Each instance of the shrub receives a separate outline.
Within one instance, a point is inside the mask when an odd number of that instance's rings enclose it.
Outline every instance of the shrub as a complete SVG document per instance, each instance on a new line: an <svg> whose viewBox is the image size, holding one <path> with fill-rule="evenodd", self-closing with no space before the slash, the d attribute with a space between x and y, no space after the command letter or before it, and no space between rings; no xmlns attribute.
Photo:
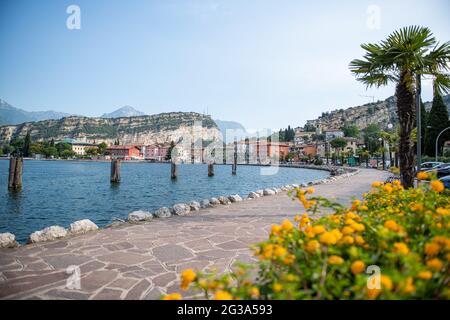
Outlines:
<svg viewBox="0 0 450 320"><path fill-rule="evenodd" d="M437 179L421 184L419 188L404 189L399 180L389 183L373 182L371 191L363 195L363 200L354 200L349 208L320 197L312 197L313 187L306 190L297 189L291 194L304 204L305 212L294 218L294 223L289 220L273 226L268 240L254 246L255 254L260 260L257 266L241 265L231 273L222 275L196 273L191 270L182 274L183 289L191 288L203 291L206 298L223 299L450 299L449 275L450 245L449 231L450 223L450 194ZM331 209L333 213L318 217L323 208ZM379 278L375 274L369 276L368 271L380 269ZM421 175L419 179L430 178Z"/></svg>

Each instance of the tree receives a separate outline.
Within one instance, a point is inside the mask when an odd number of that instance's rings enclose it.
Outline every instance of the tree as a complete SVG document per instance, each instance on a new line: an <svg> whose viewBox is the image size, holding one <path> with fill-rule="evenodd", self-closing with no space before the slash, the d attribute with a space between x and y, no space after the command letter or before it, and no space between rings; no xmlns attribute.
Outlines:
<svg viewBox="0 0 450 320"><path fill-rule="evenodd" d="M449 116L447 108L442 99L441 95L435 94L433 99L432 106L429 114L427 123L428 127L425 134L425 154L429 156L435 156L435 152L436 139L439 133L444 129L450 126L449 119L448 121ZM438 144L440 149L443 144L450 136L449 132L444 132L441 136Z"/></svg>
<svg viewBox="0 0 450 320"><path fill-rule="evenodd" d="M337 155L339 158L340 151L347 145L347 141L343 138L338 137L330 141L330 145L337 151ZM341 159L341 164L343 164L343 159Z"/></svg>
<svg viewBox="0 0 450 320"><path fill-rule="evenodd" d="M9 144L4 144L2 148L3 154L8 155L14 152L15 148Z"/></svg>
<svg viewBox="0 0 450 320"><path fill-rule="evenodd" d="M377 151L377 150L379 146L379 142L378 140L381 134L380 128L379 128L378 124L370 124L363 130L363 134L364 142L366 146L366 148L371 154Z"/></svg>
<svg viewBox="0 0 450 320"><path fill-rule="evenodd" d="M341 127L341 129L344 133L344 136L348 137L352 137L357 138L359 135L359 128L355 125L354 124L352 125L345 124L345 125Z"/></svg>
<svg viewBox="0 0 450 320"><path fill-rule="evenodd" d="M75 152L71 150L66 150L68 149L64 150L60 153L60 156L65 159L69 158L73 158L75 156Z"/></svg>
<svg viewBox="0 0 450 320"><path fill-rule="evenodd" d="M98 153L98 149L95 147L90 147L85 149L85 154L88 156L96 156Z"/></svg>
<svg viewBox="0 0 450 320"><path fill-rule="evenodd" d="M14 149L10 152L12 153L17 154L23 154L24 140L19 138L16 138L12 140L10 144L13 148Z"/></svg>
<svg viewBox="0 0 450 320"><path fill-rule="evenodd" d="M72 151L72 146L71 144L62 142L55 145L55 146L58 151L58 155L61 156L65 152L63 151L69 150L67 151Z"/></svg>
<svg viewBox="0 0 450 320"><path fill-rule="evenodd" d="M50 146L45 148L44 147L43 152L44 154L47 158L56 157L58 156L58 151L55 146Z"/></svg>
<svg viewBox="0 0 450 320"><path fill-rule="evenodd" d="M29 131L28 131L25 138L24 142L23 151L23 156L26 157L30 157L31 155L30 149L31 145L31 136Z"/></svg>
<svg viewBox="0 0 450 320"><path fill-rule="evenodd" d="M304 127L304 131L309 132L314 132L316 131L316 127L315 126L310 124L306 124Z"/></svg>
<svg viewBox="0 0 450 320"><path fill-rule="evenodd" d="M414 177L414 150L411 135L415 121L415 98L420 89L421 75L430 75L434 76L434 86L438 92L447 92L450 88L450 77L443 72L449 71L450 51L450 41L441 45L437 42L430 29L418 26L410 26L401 29L390 34L387 39L378 43L370 43L360 45L366 52L363 58L351 61L350 68L360 82L364 83L369 87L373 86L380 87L392 82L396 83L397 113L400 125L400 136L399 147L401 180L406 188L413 187Z"/></svg>
<svg viewBox="0 0 450 320"><path fill-rule="evenodd" d="M108 146L105 142L103 142L99 144L98 147L98 153L104 155Z"/></svg>

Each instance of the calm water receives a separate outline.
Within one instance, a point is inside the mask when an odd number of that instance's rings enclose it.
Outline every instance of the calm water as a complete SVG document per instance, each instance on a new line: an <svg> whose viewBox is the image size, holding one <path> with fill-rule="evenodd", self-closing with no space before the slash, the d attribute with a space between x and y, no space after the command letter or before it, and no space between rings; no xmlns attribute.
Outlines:
<svg viewBox="0 0 450 320"><path fill-rule="evenodd" d="M231 176L231 166L216 165L214 177L207 177L207 165L180 165L178 169L178 178L175 182L170 180L170 166L166 164L144 163L122 163L122 182L115 187L109 183L110 163L53 161L25 161L24 165L23 182L24 186L22 192L17 193L9 192L7 188L7 176L9 161L0 160L0 232L13 232L19 242L25 242L30 233L52 225L69 226L71 222L86 218L90 219L100 226L110 223L114 217L125 219L129 212L141 209L151 211L163 206L170 206L176 203L234 194L245 196L251 191L268 187L281 186L286 184L306 182L326 177L328 173L324 171L290 168L280 168L275 175L261 175L259 166L238 166L237 175Z"/></svg>

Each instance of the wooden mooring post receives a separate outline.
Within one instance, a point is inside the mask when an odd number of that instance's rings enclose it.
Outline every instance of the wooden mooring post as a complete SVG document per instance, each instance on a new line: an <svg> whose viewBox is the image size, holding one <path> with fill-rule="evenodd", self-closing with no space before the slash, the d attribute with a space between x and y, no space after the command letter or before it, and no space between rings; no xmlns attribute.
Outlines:
<svg viewBox="0 0 450 320"><path fill-rule="evenodd" d="M110 178L111 183L119 183L121 179L120 172L121 164L120 160L116 159L113 159L111 162L111 180Z"/></svg>
<svg viewBox="0 0 450 320"><path fill-rule="evenodd" d="M8 188L14 190L19 190L22 188L22 184L23 162L23 157L15 156L11 156L10 159L9 175L8 180Z"/></svg>
<svg viewBox="0 0 450 320"><path fill-rule="evenodd" d="M175 162L173 161L171 161L171 178L172 180L177 178L177 166Z"/></svg>
<svg viewBox="0 0 450 320"><path fill-rule="evenodd" d="M214 167L213 163L208 163L208 176L210 177L214 176Z"/></svg>
<svg viewBox="0 0 450 320"><path fill-rule="evenodd" d="M232 175L236 175L237 167L237 141L234 141L234 151L233 158L232 171Z"/></svg>

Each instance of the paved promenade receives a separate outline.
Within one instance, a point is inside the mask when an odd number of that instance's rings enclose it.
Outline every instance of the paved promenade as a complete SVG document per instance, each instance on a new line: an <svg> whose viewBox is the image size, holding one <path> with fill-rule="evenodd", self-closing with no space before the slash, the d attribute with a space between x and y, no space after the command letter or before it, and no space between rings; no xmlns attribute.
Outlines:
<svg viewBox="0 0 450 320"><path fill-rule="evenodd" d="M284 192L279 194L200 211L184 217L177 216L164 219L155 219L149 223L132 225L128 224L46 243L22 246L16 249L0 249L0 299L158 299L162 294L179 291L177 275L187 267L205 271L216 269L221 272L229 270L235 261L250 262L255 261L248 249L249 245L265 239L272 224L301 213L301 206L298 201L293 201ZM316 194L333 198L346 204L353 196L357 196L370 189L370 182L378 180L384 180L388 174L380 171L362 169L358 175L338 180L333 183L315 186ZM66 268L73 265L79 266L80 280L80 289L67 289L66 282L71 275L66 272Z"/></svg>

